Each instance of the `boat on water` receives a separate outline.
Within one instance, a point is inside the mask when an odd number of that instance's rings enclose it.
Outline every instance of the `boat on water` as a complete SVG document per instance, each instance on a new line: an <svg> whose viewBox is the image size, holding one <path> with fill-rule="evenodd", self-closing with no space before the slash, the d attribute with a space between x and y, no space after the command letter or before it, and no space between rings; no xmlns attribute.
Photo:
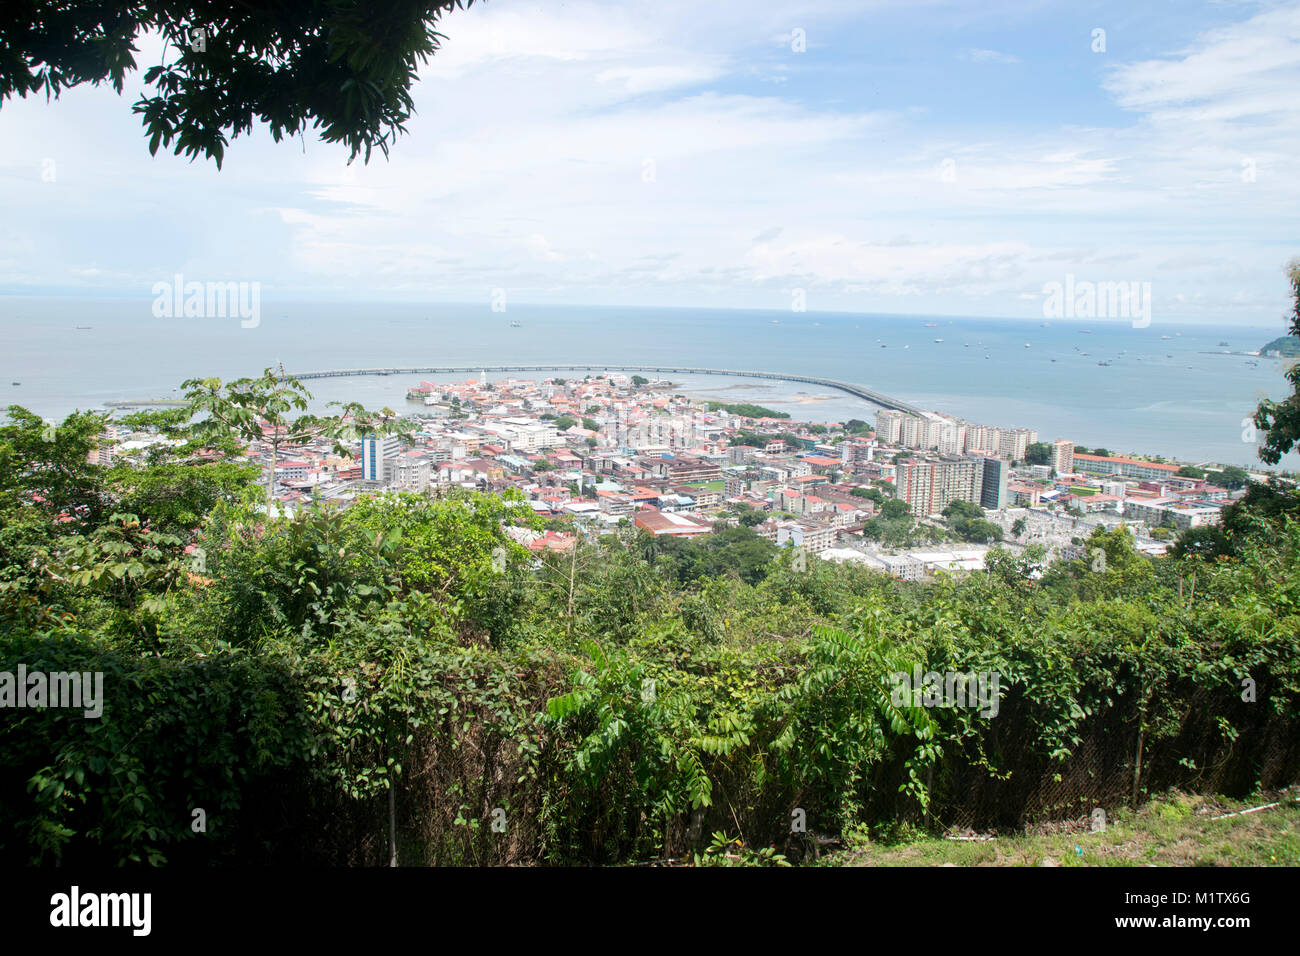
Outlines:
<svg viewBox="0 0 1300 956"><path fill-rule="evenodd" d="M934 341L936 343L942 343L944 340L941 338L935 338Z"/></svg>
<svg viewBox="0 0 1300 956"><path fill-rule="evenodd" d="M1088 329L1083 329L1085 330L1079 330L1080 335L1081 334L1093 334L1092 330Z"/></svg>
<svg viewBox="0 0 1300 956"><path fill-rule="evenodd" d="M937 323L924 323L924 327L929 328L938 328Z"/></svg>
<svg viewBox="0 0 1300 956"><path fill-rule="evenodd" d="M1171 336L1167 335L1162 335L1161 338L1163 340L1167 340L1171 339Z"/></svg>
<svg viewBox="0 0 1300 956"><path fill-rule="evenodd" d="M1221 341L1217 344L1221 347L1226 347L1229 345L1228 341Z"/></svg>
<svg viewBox="0 0 1300 956"><path fill-rule="evenodd" d="M90 330L94 328L91 326L85 326L79 325L74 328L80 330Z"/></svg>
<svg viewBox="0 0 1300 956"><path fill-rule="evenodd" d="M1110 361L1102 360L1097 363L1098 366L1109 367L1112 363Z"/></svg>
<svg viewBox="0 0 1300 956"><path fill-rule="evenodd" d="M20 386L22 382L14 381L11 384L14 386Z"/></svg>
<svg viewBox="0 0 1300 956"><path fill-rule="evenodd" d="M1029 348L1031 347L1031 343L1025 343L1024 346L1025 348Z"/></svg>
<svg viewBox="0 0 1300 956"><path fill-rule="evenodd" d="M521 327L521 323L518 321L510 321L510 327L515 328Z"/></svg>

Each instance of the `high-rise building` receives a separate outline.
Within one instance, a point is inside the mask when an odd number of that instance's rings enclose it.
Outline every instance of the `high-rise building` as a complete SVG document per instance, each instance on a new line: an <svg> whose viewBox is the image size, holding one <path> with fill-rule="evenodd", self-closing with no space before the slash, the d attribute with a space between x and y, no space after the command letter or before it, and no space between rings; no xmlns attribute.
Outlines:
<svg viewBox="0 0 1300 956"><path fill-rule="evenodd" d="M1030 440L1030 430L1022 428L1008 430L999 430L997 451L998 455L1011 461L1020 461L1024 460Z"/></svg>
<svg viewBox="0 0 1300 956"><path fill-rule="evenodd" d="M1001 510L1007 506L1007 485L1010 463L1004 459L993 457L983 457L979 499L978 503L984 508L990 510Z"/></svg>
<svg viewBox="0 0 1300 956"><path fill-rule="evenodd" d="M941 513L953 500L964 500L978 503L982 495L984 459L972 458L942 457L942 458L909 459L898 463L896 473L896 496L907 503L913 515L922 516Z"/></svg>
<svg viewBox="0 0 1300 956"><path fill-rule="evenodd" d="M395 458L401 448L401 439L397 436L367 436L362 439L362 481L382 482L385 477L384 459Z"/></svg>
<svg viewBox="0 0 1300 956"><path fill-rule="evenodd" d="M1052 449L1051 464L1057 474L1068 474L1073 472L1074 464L1074 445L1072 441L1063 439L1053 443Z"/></svg>
<svg viewBox="0 0 1300 956"><path fill-rule="evenodd" d="M876 422L877 441L892 444L898 444L901 440L903 420L906 416L900 411L889 409L877 411Z"/></svg>
<svg viewBox="0 0 1300 956"><path fill-rule="evenodd" d="M978 451L988 454L996 454L999 449L998 429L991 426L967 424L964 451L968 453Z"/></svg>
<svg viewBox="0 0 1300 956"><path fill-rule="evenodd" d="M940 432L937 449L941 455L959 455L965 450L967 427L964 423L952 421L945 421L940 424Z"/></svg>

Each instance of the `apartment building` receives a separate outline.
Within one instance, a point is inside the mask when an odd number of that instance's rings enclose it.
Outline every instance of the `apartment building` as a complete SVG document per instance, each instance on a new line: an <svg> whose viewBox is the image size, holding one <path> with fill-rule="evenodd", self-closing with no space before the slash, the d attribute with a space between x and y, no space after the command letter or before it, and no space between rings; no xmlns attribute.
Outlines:
<svg viewBox="0 0 1300 956"><path fill-rule="evenodd" d="M1084 454L1073 455L1073 469L1080 472L1104 475L1117 475L1122 477L1146 480L1167 478L1176 474L1179 469L1178 465L1167 464L1113 456L1107 457Z"/></svg>
<svg viewBox="0 0 1300 956"><path fill-rule="evenodd" d="M1074 472L1074 446L1073 441L1064 439L1053 442L1050 462L1052 467L1058 475L1069 474Z"/></svg>
<svg viewBox="0 0 1300 956"><path fill-rule="evenodd" d="M989 510L1001 510L1007 507L1008 499L1008 482L1010 471L1010 461L992 456L981 457L982 464L978 502L982 507Z"/></svg>
<svg viewBox="0 0 1300 956"><path fill-rule="evenodd" d="M907 503L912 514L918 517L941 513L948 504L955 500L963 500L979 503L983 494L984 458L944 458L907 459L897 465L896 496Z"/></svg>
<svg viewBox="0 0 1300 956"><path fill-rule="evenodd" d="M954 456L962 454L966 447L967 433L967 427L964 423L953 421L942 421L939 426L939 437L936 448L941 455Z"/></svg>
<svg viewBox="0 0 1300 956"><path fill-rule="evenodd" d="M968 453L981 452L991 455L997 453L1000 445L999 438L999 430L993 426L975 425L967 423L966 428L966 434L964 451Z"/></svg>
<svg viewBox="0 0 1300 956"><path fill-rule="evenodd" d="M1031 433L1028 429L1019 428L1010 430L998 429L998 445L997 450L999 457L1005 458L1011 461L1023 461L1026 455L1028 446L1032 440Z"/></svg>
<svg viewBox="0 0 1300 956"><path fill-rule="evenodd" d="M1148 526L1157 526L1168 523L1181 530L1217 524L1221 521L1221 510L1215 507L1186 504L1174 498L1166 497L1142 501L1132 497L1123 500L1123 513L1125 517L1146 522Z"/></svg>
<svg viewBox="0 0 1300 956"><path fill-rule="evenodd" d="M362 439L362 480L370 482L382 482L386 479L385 461L397 457L401 448L401 440L399 436L391 435L387 436L367 436Z"/></svg>
<svg viewBox="0 0 1300 956"><path fill-rule="evenodd" d="M889 409L877 412L876 419L876 426L877 440L889 444L902 444L902 428L904 419L908 417L901 411Z"/></svg>
<svg viewBox="0 0 1300 956"><path fill-rule="evenodd" d="M815 524L810 522L792 521L777 522L775 542L780 547L788 546L799 547L810 553L816 553L833 547L837 539L838 531L835 527L828 524Z"/></svg>

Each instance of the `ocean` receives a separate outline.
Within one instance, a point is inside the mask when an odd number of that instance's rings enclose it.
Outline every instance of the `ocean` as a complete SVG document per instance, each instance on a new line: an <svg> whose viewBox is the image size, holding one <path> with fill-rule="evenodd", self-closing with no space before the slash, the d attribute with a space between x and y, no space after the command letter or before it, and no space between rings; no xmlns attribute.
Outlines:
<svg viewBox="0 0 1300 956"><path fill-rule="evenodd" d="M289 302L263 297L257 327L242 328L240 318L156 318L151 299L0 296L0 405L18 404L57 421L75 408L97 408L107 401L174 397L187 377L249 377L281 362L289 373L332 368L565 363L656 364L785 372L856 382L905 401L981 424L1037 429L1041 442L1067 438L1079 445L1196 461L1259 466L1250 429L1244 424L1261 398L1286 396L1282 361L1243 356L1286 330L1276 327L1169 325L1155 318L1147 328L1105 320L1011 320L864 314L705 309L610 308L513 305L494 313L489 304ZM718 377L671 376L683 393L702 398L754 402L808 421L873 420L876 407L847 395L807 384ZM427 375L315 380L307 383L320 410L327 401L359 401L368 406L405 409L405 389ZM1279 467L1300 469L1300 456L1291 455Z"/></svg>

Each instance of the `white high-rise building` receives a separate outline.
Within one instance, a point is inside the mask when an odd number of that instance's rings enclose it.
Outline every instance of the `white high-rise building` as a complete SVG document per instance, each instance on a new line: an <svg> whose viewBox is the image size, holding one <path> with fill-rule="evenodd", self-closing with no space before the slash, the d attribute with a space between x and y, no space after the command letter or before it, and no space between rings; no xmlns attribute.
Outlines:
<svg viewBox="0 0 1300 956"><path fill-rule="evenodd" d="M897 444L901 441L903 421L907 417L902 412L891 409L877 411L876 422L877 440L884 443Z"/></svg>
<svg viewBox="0 0 1300 956"><path fill-rule="evenodd" d="M945 421L940 424L939 429L940 433L937 448L941 455L959 455L965 450L967 427L964 423L953 421Z"/></svg>
<svg viewBox="0 0 1300 956"><path fill-rule="evenodd" d="M366 481L383 482L385 475L384 460L396 457L401 447L401 439L397 436L367 436L362 439L362 480Z"/></svg>
<svg viewBox="0 0 1300 956"><path fill-rule="evenodd" d="M1074 446L1072 441L1063 439L1053 443L1052 449L1051 464L1057 474L1068 474L1073 472Z"/></svg>

